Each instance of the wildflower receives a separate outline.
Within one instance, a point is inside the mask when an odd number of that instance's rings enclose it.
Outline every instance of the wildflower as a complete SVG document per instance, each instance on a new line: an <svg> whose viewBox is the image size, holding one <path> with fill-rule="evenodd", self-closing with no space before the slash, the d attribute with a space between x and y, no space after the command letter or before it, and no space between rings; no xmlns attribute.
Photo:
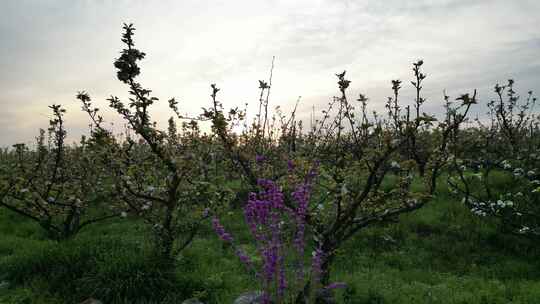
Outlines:
<svg viewBox="0 0 540 304"><path fill-rule="evenodd" d="M120 213L120 215L122 218L126 218L127 217L127 213L123 211Z"/></svg>
<svg viewBox="0 0 540 304"><path fill-rule="evenodd" d="M219 221L220 220L216 217L214 217L212 221L212 224L214 229L220 238L221 239L226 242L231 243L233 240L232 236L228 233L226 232L224 228Z"/></svg>
<svg viewBox="0 0 540 304"><path fill-rule="evenodd" d="M292 160L288 160L287 163L288 171L291 172L295 169L295 165L293 161Z"/></svg>
<svg viewBox="0 0 540 304"><path fill-rule="evenodd" d="M258 164L262 164L266 159L266 157L262 155L256 155L256 163Z"/></svg>
<svg viewBox="0 0 540 304"><path fill-rule="evenodd" d="M247 266L251 268L252 266L252 262L248 255L241 249L237 248L239 249L236 249L235 254L238 256L242 263L243 263Z"/></svg>
<svg viewBox="0 0 540 304"><path fill-rule="evenodd" d="M305 247L304 239L306 220L310 195L310 188L309 184L301 184L293 193L293 197L297 203L297 207L295 211L296 229L297 227L294 243L298 252L301 257L304 252L304 245Z"/></svg>
<svg viewBox="0 0 540 304"><path fill-rule="evenodd" d="M291 194L292 200L291 205L286 206L284 201L285 197L280 186L272 180L260 179L257 182L261 190L257 193L249 193L247 202L244 208L244 214L247 227L255 239L262 266L255 273L262 286L263 303L284 298L289 287L289 279L287 275L287 268L293 265L298 281L306 280L306 275L303 270L304 264L303 260L305 247L305 235L306 219L311 191L311 181L317 175L317 161L305 178L304 182L298 185ZM213 218L212 223L215 231L222 240L233 245L233 237L226 231L217 218ZM235 253L244 264L254 270L255 266L247 254L241 248L235 248ZM294 169L294 164L290 160L287 165L290 170ZM289 263L288 257L290 253L294 253L293 260ZM317 267L317 257L311 263ZM290 239L292 249L286 248ZM286 235L290 228L293 235Z"/></svg>

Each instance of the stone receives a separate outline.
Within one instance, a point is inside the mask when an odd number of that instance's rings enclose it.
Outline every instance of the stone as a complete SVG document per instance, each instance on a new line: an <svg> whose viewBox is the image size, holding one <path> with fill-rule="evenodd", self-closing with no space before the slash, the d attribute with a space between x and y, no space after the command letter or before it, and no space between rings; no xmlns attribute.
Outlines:
<svg viewBox="0 0 540 304"><path fill-rule="evenodd" d="M9 282L7 281L0 281L0 290L3 289L8 289L10 286Z"/></svg>
<svg viewBox="0 0 540 304"><path fill-rule="evenodd" d="M262 292L260 291L250 291L252 292L247 292L240 295L233 303L234 304L261 304L263 303L263 299Z"/></svg>
<svg viewBox="0 0 540 304"><path fill-rule="evenodd" d="M317 296L318 302L326 304L336 304L336 302L334 298L332 290L324 289L317 291Z"/></svg>

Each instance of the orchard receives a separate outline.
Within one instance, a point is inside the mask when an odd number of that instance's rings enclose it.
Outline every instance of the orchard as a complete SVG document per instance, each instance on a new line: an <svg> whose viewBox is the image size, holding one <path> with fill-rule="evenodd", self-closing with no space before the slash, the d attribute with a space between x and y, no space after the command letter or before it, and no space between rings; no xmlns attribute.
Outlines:
<svg viewBox="0 0 540 304"><path fill-rule="evenodd" d="M271 79L258 81L260 94L255 114L240 108L224 108L217 83L208 86L208 97L200 113L183 116L182 103L173 98L167 101L170 111L167 130L160 129L152 114L153 105L162 102L139 79L146 54L135 43L135 26L125 23L121 40L124 46L114 64L118 80L125 86L130 98L109 97L109 108L98 108L91 96L92 88L74 95L91 125L86 135L73 145L67 143L65 121L70 116L62 105L50 105L49 128L40 130L34 145L16 144L0 152L0 302L5 303L79 303L91 298L107 303L268 303L283 304L336 303L538 303L540 296L540 269L538 240L540 235L540 120L533 91L519 97L514 80L495 85L490 100L480 99L475 88L454 97L443 95L439 101L428 100L423 93L429 64L420 59L412 64L411 80L390 80L384 112L373 112L371 99L362 94L352 97L349 91L355 84L344 71L336 74L336 94L310 123L301 119L296 107L288 114L270 104ZM113 113L126 124L125 132L116 135L101 115L106 111ZM445 114L426 113L426 104L444 103ZM471 111L486 112L487 120L472 116ZM413 93L413 100L402 97L403 89Z"/></svg>

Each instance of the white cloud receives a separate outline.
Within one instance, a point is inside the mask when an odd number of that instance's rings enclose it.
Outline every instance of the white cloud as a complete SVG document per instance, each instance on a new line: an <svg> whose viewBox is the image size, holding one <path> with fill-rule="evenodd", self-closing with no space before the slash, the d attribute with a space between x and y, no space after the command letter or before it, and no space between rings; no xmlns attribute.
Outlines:
<svg viewBox="0 0 540 304"><path fill-rule="evenodd" d="M267 78L272 55L277 57L271 98L273 105L280 104L286 109L292 107L298 95L303 95L302 109L311 109L311 102L319 106L326 103L336 90L334 73L346 69L352 82L351 94L367 93L375 107L380 108L389 92L390 80L400 78L407 84L411 76L410 65L417 58L425 58L426 90L432 109L438 109L445 87L453 96L479 87L480 97L488 99L492 85L513 76L522 90L537 89L540 83L540 34L536 29L540 19L540 1L470 1L460 0L426 1L322 1L95 1L12 1L2 2L4 15L0 22L0 72L1 108L10 110L0 112L0 146L31 139L27 134L37 134L37 125L46 126L46 118L32 115L47 112L47 104L64 103L69 110L67 120L74 130L82 130L87 124L74 99L77 90L87 89L102 108L107 106L105 99L112 94L126 97L126 90L116 79L112 63L121 48L120 37L122 21L134 22L137 28L136 37L137 46L149 54L142 64L143 74L141 81L163 100L174 96L179 98L184 111L195 112L209 103L209 84L215 82L222 88L222 100L229 106L252 102L254 107L258 99L257 80ZM158 120L165 121L167 110L165 101L154 110ZM105 117L115 121L112 110ZM405 84L404 98L410 90Z"/></svg>

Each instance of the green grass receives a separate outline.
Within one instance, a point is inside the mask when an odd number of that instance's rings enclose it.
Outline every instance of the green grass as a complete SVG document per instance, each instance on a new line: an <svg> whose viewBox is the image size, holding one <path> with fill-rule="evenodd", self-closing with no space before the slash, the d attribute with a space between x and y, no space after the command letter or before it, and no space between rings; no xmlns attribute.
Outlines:
<svg viewBox="0 0 540 304"><path fill-rule="evenodd" d="M529 241L501 233L496 222L472 216L462 205L454 201L443 192L437 199L421 210L402 216L399 223L366 228L340 250L333 272L333 280L347 282L349 287L338 292L339 303L532 303L540 302L540 247ZM60 244L48 241L36 225L2 209L0 215L0 280L10 281L10 287L0 287L0 303L77 303L91 296L102 299L106 303L179 303L186 298L197 296L209 303L231 303L237 294L257 288L253 280L246 274L237 258L215 236L209 227L205 227L200 236L178 260L174 269L161 267L152 257L145 227L138 222L130 220L118 220L86 229L74 239ZM232 214L223 220L226 226L240 241L249 239L238 214Z"/></svg>
<svg viewBox="0 0 540 304"><path fill-rule="evenodd" d="M461 206L443 197L414 214L403 216L401 222L392 226L367 229L345 247L335 269L335 279L349 283L350 287L349 293L354 294L354 299L348 303L537 303L540 299L540 261L537 260L538 250L532 243L498 233L496 224L472 216Z"/></svg>

